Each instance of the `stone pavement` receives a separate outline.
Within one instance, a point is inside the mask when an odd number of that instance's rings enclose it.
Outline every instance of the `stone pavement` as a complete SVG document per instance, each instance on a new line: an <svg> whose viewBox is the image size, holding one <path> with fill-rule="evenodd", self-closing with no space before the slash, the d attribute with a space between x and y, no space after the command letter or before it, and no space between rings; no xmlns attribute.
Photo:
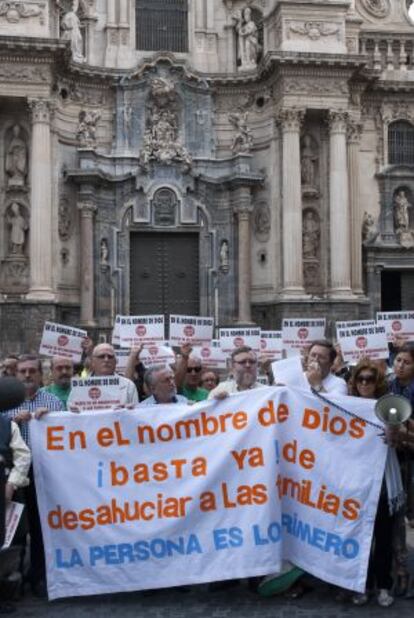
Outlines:
<svg viewBox="0 0 414 618"><path fill-rule="evenodd" d="M52 602L40 600L27 596L17 604L18 609L14 615L20 618L79 618L93 616L100 618L132 617L138 618L336 618L358 616L372 618L385 615L389 618L414 618L414 597L410 599L397 599L394 605L388 609L379 608L373 600L365 607L355 607L348 603L338 604L334 599L334 592L326 585L320 582L316 582L315 588L301 599L293 601L281 598L264 599L249 591L244 583L228 591L210 593L205 585L193 587L188 593L167 589L150 596L138 592L124 594L66 599ZM411 574L414 574L414 531L410 529L409 534Z"/></svg>

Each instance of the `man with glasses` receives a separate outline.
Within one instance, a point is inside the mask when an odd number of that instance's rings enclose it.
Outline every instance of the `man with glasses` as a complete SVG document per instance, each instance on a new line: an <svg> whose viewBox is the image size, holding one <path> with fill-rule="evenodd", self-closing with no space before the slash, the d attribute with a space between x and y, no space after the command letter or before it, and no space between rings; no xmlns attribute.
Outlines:
<svg viewBox="0 0 414 618"><path fill-rule="evenodd" d="M112 376L116 375L119 379L121 400L119 404L123 407L135 407L138 403L138 397L137 390L133 382L123 376L116 374L116 355L113 346L107 343L97 344L93 350L91 360L91 371L90 375L99 377L104 376ZM73 410L72 393L68 397L68 408Z"/></svg>
<svg viewBox="0 0 414 618"><path fill-rule="evenodd" d="M141 402L140 406L146 406L160 404L188 403L186 398L184 396L177 394L175 379L174 373L170 367L160 365L148 369L144 375L144 382L147 389L150 394L148 398Z"/></svg>
<svg viewBox="0 0 414 618"><path fill-rule="evenodd" d="M245 346L235 349L231 354L231 365L232 378L221 383L208 394L208 399L223 399L231 394L256 388L261 388L264 386L257 381L258 360L255 352L249 346Z"/></svg>
<svg viewBox="0 0 414 618"><path fill-rule="evenodd" d="M325 393L335 393L339 395L348 395L348 388L345 380L331 373L332 366L336 357L336 351L332 343L326 340L319 340L312 343L308 353L305 377L310 387L318 392Z"/></svg>
<svg viewBox="0 0 414 618"><path fill-rule="evenodd" d="M202 362L201 359L191 354L191 346L185 343L180 350L181 353L178 359L175 377L178 391L182 395L190 402L197 402L206 400L209 394L207 390L201 387Z"/></svg>

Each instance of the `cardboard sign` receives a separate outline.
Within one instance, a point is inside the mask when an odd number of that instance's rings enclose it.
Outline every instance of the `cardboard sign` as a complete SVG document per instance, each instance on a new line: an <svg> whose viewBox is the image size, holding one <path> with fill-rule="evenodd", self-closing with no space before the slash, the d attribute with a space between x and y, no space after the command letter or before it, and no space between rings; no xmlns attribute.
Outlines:
<svg viewBox="0 0 414 618"><path fill-rule="evenodd" d="M261 330L260 354L261 356L267 358L275 360L281 360L283 357L284 346L283 344L282 331L267 331Z"/></svg>
<svg viewBox="0 0 414 618"><path fill-rule="evenodd" d="M378 325L385 326L388 341L393 341L396 335L407 341L414 341L414 311L403 311L401 312L377 312L377 321Z"/></svg>
<svg viewBox="0 0 414 618"><path fill-rule="evenodd" d="M249 346L256 352L260 352L261 328L221 328L219 330L220 346L223 352L230 353L237 348L245 346Z"/></svg>
<svg viewBox="0 0 414 618"><path fill-rule="evenodd" d="M166 342L162 342L163 345L157 344L146 345L140 354L140 361L144 364L146 368L155 367L153 366L171 365L175 363L175 354L172 348L167 345Z"/></svg>
<svg viewBox="0 0 414 618"><path fill-rule="evenodd" d="M376 324L376 320L357 320L355 321L339 321L335 322L335 325L336 329L340 329L355 328L360 327L375 326Z"/></svg>
<svg viewBox="0 0 414 618"><path fill-rule="evenodd" d="M23 504L16 502L12 501L6 506L5 519L5 534L4 543L2 549L6 549L10 546L12 542L21 518L24 508Z"/></svg>
<svg viewBox="0 0 414 618"><path fill-rule="evenodd" d="M82 342L87 336L87 331L47 321L45 322L41 341L40 345L39 354L51 357L56 355L68 358L75 362L80 362L82 357Z"/></svg>
<svg viewBox="0 0 414 618"><path fill-rule="evenodd" d="M225 370L227 366L227 360L228 356L223 351L220 346L220 340L212 340L211 345L193 348L191 355L201 359L203 368L208 369Z"/></svg>
<svg viewBox="0 0 414 618"><path fill-rule="evenodd" d="M165 338L164 315L153 315L151 316L120 316L119 325L119 330L120 346L126 348L138 347L142 344L163 342Z"/></svg>
<svg viewBox="0 0 414 618"><path fill-rule="evenodd" d="M121 404L121 399L120 380L118 376L109 376L107 377L93 377L82 379L72 378L72 389L70 395L70 403L81 411L86 410L103 410L110 409Z"/></svg>
<svg viewBox="0 0 414 618"><path fill-rule="evenodd" d="M282 332L283 342L287 357L298 355L305 349L309 347L313 341L317 340L324 339L326 322L325 318L315 319L297 318L299 319L284 319L282 325Z"/></svg>
<svg viewBox="0 0 414 618"><path fill-rule="evenodd" d="M175 315L171 315L169 325L169 340L171 345L180 346L186 343L190 343L194 345L202 346L210 343L213 338L214 324L214 318L204 317L199 317Z"/></svg>
<svg viewBox="0 0 414 618"><path fill-rule="evenodd" d="M387 359L389 355L385 326L372 326L344 329L337 329L338 339L345 362L355 363L361 358L366 357L374 359Z"/></svg>

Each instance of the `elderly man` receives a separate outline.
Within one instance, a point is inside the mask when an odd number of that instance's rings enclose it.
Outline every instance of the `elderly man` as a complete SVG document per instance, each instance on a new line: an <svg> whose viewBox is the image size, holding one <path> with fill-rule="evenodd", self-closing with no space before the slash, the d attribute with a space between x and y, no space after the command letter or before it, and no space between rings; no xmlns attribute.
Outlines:
<svg viewBox="0 0 414 618"><path fill-rule="evenodd" d="M348 395L348 390L345 380L334 375L331 371L336 355L336 351L332 343L326 340L320 340L312 343L308 353L307 362L307 367L305 372L305 376L309 386L317 392L325 393L329 393L341 395Z"/></svg>
<svg viewBox="0 0 414 618"><path fill-rule="evenodd" d="M3 363L3 367L2 372L3 377L14 377L16 376L17 368L17 363L18 357L14 355L9 355L4 359Z"/></svg>
<svg viewBox="0 0 414 618"><path fill-rule="evenodd" d="M74 373L73 361L65 357L57 356L53 356L51 363L52 384L42 388L42 391L52 394L60 400L65 410L67 409L67 402L71 388L71 379Z"/></svg>
<svg viewBox="0 0 414 618"><path fill-rule="evenodd" d="M121 399L121 406L126 407L135 407L138 403L138 397L137 390L133 382L129 379L115 373L116 367L116 355L113 346L107 343L103 343L97 345L93 350L91 360L91 371L90 375L99 377L104 376L112 376L117 375L119 379ZM69 409L73 409L72 396L72 392L68 398L67 404Z"/></svg>
<svg viewBox="0 0 414 618"><path fill-rule="evenodd" d="M231 369L233 378L225 381L221 383L209 393L208 399L222 399L231 394L256 388L261 388L264 386L257 382L258 360L255 352L249 346L244 346L234 350L231 354Z"/></svg>
<svg viewBox="0 0 414 618"><path fill-rule="evenodd" d="M26 355L18 357L16 378L23 383L26 393L26 399L21 405L6 412L7 416L19 425L23 439L29 446L29 423L33 416L38 419L46 412L63 410L63 406L60 400L53 395L41 390L42 380L42 368L40 358L35 355ZM30 538L30 581L33 593L37 596L45 596L46 592L45 575L45 563L43 543L32 467L29 472L30 483L25 490L25 499L27 510Z"/></svg>
<svg viewBox="0 0 414 618"><path fill-rule="evenodd" d="M188 400L184 396L177 394L174 372L169 367L161 366L156 366L146 370L144 377L144 383L151 395L139 405L145 406L159 404L184 403L188 403Z"/></svg>
<svg viewBox="0 0 414 618"><path fill-rule="evenodd" d="M209 391L201 387L202 362L201 359L191 354L191 348L190 344L184 344L181 348L177 363L175 376L178 392L187 398L191 402L197 402L205 400L208 398Z"/></svg>

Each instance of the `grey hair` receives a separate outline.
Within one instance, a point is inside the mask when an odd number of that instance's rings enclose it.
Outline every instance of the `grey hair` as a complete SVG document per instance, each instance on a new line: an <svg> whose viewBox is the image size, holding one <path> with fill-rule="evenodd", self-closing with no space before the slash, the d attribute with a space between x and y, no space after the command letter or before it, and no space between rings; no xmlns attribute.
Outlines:
<svg viewBox="0 0 414 618"><path fill-rule="evenodd" d="M167 365L157 365L147 369L144 374L144 379L143 377L144 383L148 389L152 390L155 380L155 374L163 370L170 369Z"/></svg>

